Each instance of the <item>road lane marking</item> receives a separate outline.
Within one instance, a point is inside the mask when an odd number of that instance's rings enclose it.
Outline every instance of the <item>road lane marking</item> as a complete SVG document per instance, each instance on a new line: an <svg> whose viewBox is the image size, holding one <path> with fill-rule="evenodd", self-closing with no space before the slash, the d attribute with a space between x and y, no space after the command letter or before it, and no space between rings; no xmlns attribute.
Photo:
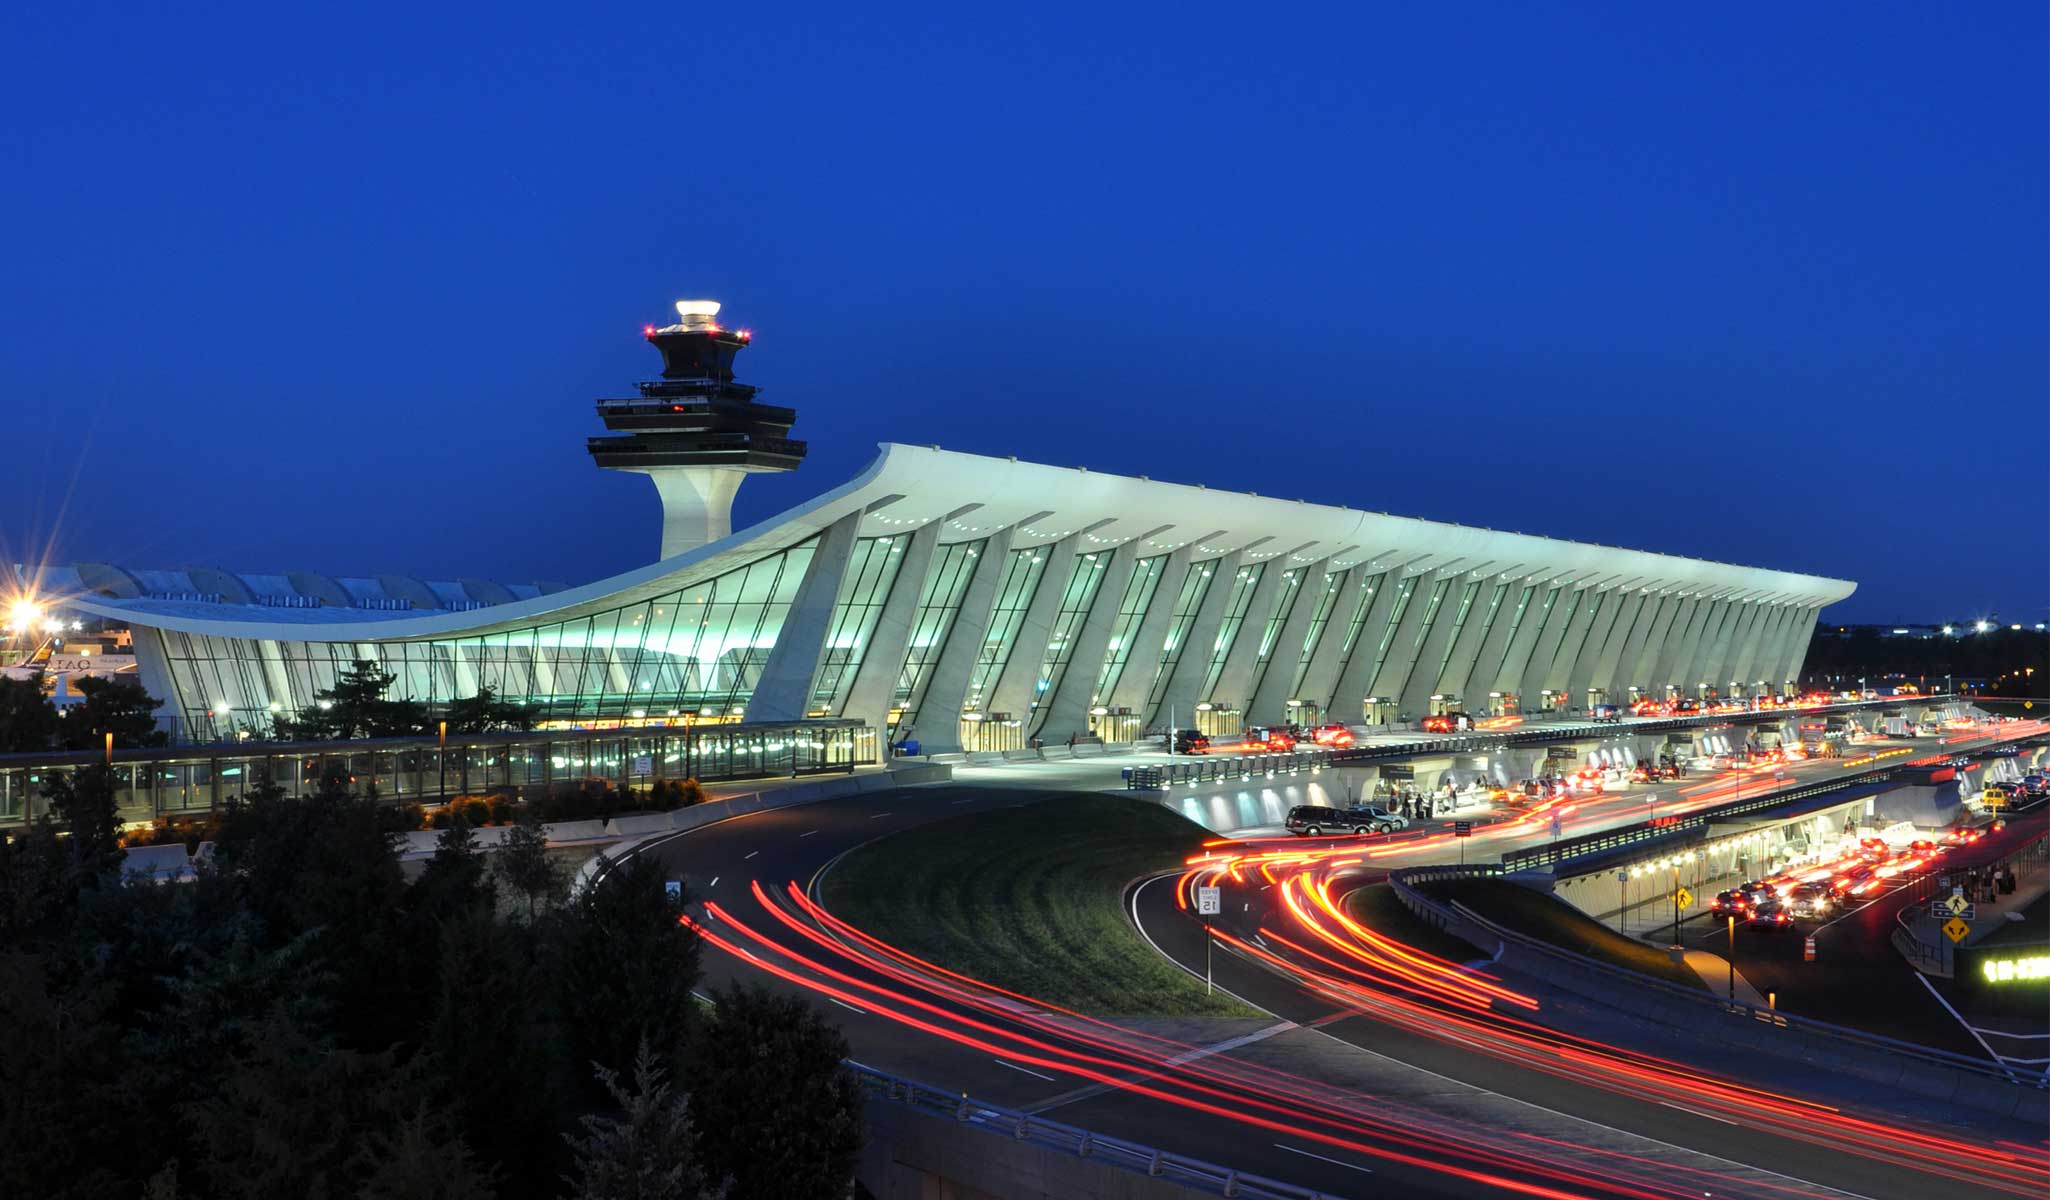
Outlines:
<svg viewBox="0 0 2050 1200"><path fill-rule="evenodd" d="M745 859L751 859L760 853L760 850L751 851L743 857Z"/></svg>
<svg viewBox="0 0 2050 1200"><path fill-rule="evenodd" d="M1739 1126L1737 1122L1672 1103L1660 1101L1660 1105L1692 1116L1705 1118L1733 1126Z"/></svg>
<svg viewBox="0 0 2050 1200"><path fill-rule="evenodd" d="M1055 1078L1001 1059L993 1057L992 1061L1009 1068L1030 1075L1048 1082L1058 1082Z"/></svg>
<svg viewBox="0 0 2050 1200"><path fill-rule="evenodd" d="M867 1015L866 1010L861 1009L832 997L828 997L831 1002L852 1012L862 1015Z"/></svg>
<svg viewBox="0 0 2050 1200"><path fill-rule="evenodd" d="M710 887L716 887L717 883L719 882L720 876L714 876L711 881L707 886Z"/></svg>
<svg viewBox="0 0 2050 1200"><path fill-rule="evenodd" d="M883 812L881 813L871 814L870 819L881 819L893 815L889 812Z"/></svg>
<svg viewBox="0 0 2050 1200"><path fill-rule="evenodd" d="M1334 1165L1348 1168L1365 1173L1374 1173L1373 1169L1362 1165L1347 1162L1280 1143L1273 1143L1274 1148Z"/></svg>
<svg viewBox="0 0 2050 1200"><path fill-rule="evenodd" d="M971 803L983 798L977 795L969 797L950 802L950 806Z"/></svg>
<svg viewBox="0 0 2050 1200"><path fill-rule="evenodd" d="M800 839L812 836L820 831L814 829L798 835Z"/></svg>
<svg viewBox="0 0 2050 1200"><path fill-rule="evenodd" d="M1269 1027L1207 1046L1197 1047L1164 1061L1166 1066L1178 1066L1260 1041L1297 1028L1297 1022L1283 1020Z"/></svg>

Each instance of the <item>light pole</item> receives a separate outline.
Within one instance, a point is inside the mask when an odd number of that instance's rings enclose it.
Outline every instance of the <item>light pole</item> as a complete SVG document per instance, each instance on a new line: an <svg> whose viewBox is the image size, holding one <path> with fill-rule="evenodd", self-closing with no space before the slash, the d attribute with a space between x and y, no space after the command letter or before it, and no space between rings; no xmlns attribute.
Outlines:
<svg viewBox="0 0 2050 1200"><path fill-rule="evenodd" d="M442 720L438 723L439 735L439 750L438 754L439 776L439 796L445 803L446 799L446 748L447 720Z"/></svg>
<svg viewBox="0 0 2050 1200"><path fill-rule="evenodd" d="M1728 998L1734 1001L1734 960L1735 956L1734 939L1734 915L1726 916L1728 935L1728 959L1729 967L1728 990Z"/></svg>

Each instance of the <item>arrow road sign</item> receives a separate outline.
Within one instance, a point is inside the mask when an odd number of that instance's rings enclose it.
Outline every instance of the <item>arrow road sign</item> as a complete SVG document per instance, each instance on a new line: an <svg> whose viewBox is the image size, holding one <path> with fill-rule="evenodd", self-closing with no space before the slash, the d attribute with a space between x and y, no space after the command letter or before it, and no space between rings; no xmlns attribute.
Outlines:
<svg viewBox="0 0 2050 1200"><path fill-rule="evenodd" d="M1957 917L1953 917L1941 927L1943 933L1955 943L1961 943L1969 934L1972 928L1965 921Z"/></svg>

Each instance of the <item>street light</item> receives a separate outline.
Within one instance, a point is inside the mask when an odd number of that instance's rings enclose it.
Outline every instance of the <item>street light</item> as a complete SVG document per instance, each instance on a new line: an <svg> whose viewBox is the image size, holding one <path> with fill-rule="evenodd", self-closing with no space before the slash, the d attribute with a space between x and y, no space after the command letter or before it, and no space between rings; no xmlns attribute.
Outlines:
<svg viewBox="0 0 2050 1200"><path fill-rule="evenodd" d="M1734 1001L1734 961L1735 957L1734 936L1734 914L1726 916L1728 932L1728 961L1729 965L1728 998Z"/></svg>

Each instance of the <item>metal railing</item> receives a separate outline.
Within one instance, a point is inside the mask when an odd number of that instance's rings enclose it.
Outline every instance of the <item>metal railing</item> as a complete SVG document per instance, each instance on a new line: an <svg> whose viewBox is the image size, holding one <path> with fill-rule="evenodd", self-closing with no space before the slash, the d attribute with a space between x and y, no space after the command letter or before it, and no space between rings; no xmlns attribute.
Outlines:
<svg viewBox="0 0 2050 1200"><path fill-rule="evenodd" d="M1336 1200L1331 1194L1235 1170L1214 1163L1037 1117L1022 1111L988 1104L960 1093L908 1080L849 1061L847 1065L868 1097L979 1127L1038 1147L1230 1197L1264 1200Z"/></svg>
<svg viewBox="0 0 2050 1200"><path fill-rule="evenodd" d="M1288 752L1216 758L1191 756L1184 761L1165 764L1122 768L1126 790L1147 791L1165 790L1177 784L1196 784L1246 779L1321 770L1330 761L1327 753Z"/></svg>

